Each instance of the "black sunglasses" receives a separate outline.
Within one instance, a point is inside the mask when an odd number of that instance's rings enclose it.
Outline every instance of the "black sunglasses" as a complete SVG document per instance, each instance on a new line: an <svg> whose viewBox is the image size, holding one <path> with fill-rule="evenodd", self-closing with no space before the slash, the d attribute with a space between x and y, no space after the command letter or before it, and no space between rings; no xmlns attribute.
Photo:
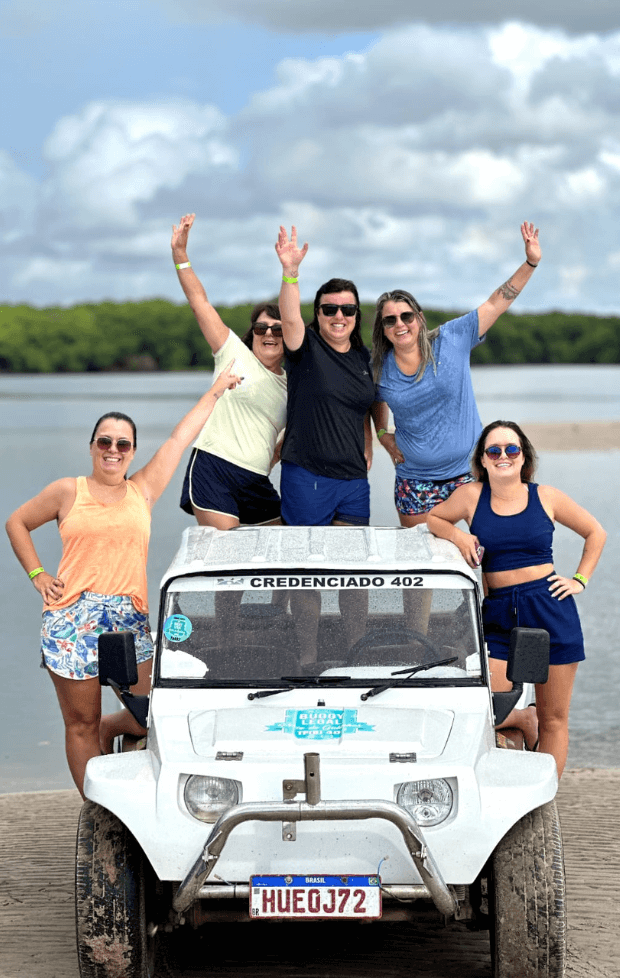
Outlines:
<svg viewBox="0 0 620 978"><path fill-rule="evenodd" d="M397 323L400 318L403 324L408 325L412 323L418 314L413 311L400 313L399 315L389 315L382 318L382 326L385 328L393 328Z"/></svg>
<svg viewBox="0 0 620 978"><path fill-rule="evenodd" d="M122 454L128 453L133 447L133 443L127 439L113 439L107 436L99 436L96 440L96 446L98 450L103 451L109 450L115 441L116 445L117 451Z"/></svg>
<svg viewBox="0 0 620 978"><path fill-rule="evenodd" d="M269 329L271 330L273 336L280 337L283 335L281 324L274 324L274 325L258 322L253 325L253 332L257 335L262 336L266 334Z"/></svg>
<svg viewBox="0 0 620 978"><path fill-rule="evenodd" d="M503 450L507 458L512 459L517 458L521 452L521 447L515 444L510 444L506 446L493 445L488 447L484 451L487 456L492 459L500 459Z"/></svg>
<svg viewBox="0 0 620 978"><path fill-rule="evenodd" d="M351 317L355 315L358 308L356 304L340 304L324 303L319 306L324 315L329 316L327 317L336 315L337 311L341 310L344 317Z"/></svg>

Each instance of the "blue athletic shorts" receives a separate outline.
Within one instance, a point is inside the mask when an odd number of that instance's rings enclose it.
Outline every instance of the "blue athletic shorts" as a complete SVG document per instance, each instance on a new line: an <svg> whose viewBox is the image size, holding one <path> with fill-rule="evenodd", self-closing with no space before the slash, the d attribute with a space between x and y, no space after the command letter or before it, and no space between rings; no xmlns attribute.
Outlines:
<svg viewBox="0 0 620 978"><path fill-rule="evenodd" d="M396 475L394 493L395 503L397 511L405 515L417 515L428 512L441 502L449 498L458 486L476 481L469 472L451 479L438 481L409 479L402 478Z"/></svg>
<svg viewBox="0 0 620 978"><path fill-rule="evenodd" d="M280 488L282 500L282 522L288 525L316 526L329 525L335 520L354 525L364 526L369 524L370 512L370 494L368 478L363 478L350 480L338 479L317 475L291 462L282 462Z"/></svg>
<svg viewBox="0 0 620 978"><path fill-rule="evenodd" d="M135 637L136 657L138 664L153 657L153 646L148 616L135 608L130 597L123 595L106 595L86 591L72 604L63 608L44 611L42 623L42 664L62 677L78 680L92 679L98 676L98 637L102 632L123 631L132 631Z"/></svg>
<svg viewBox="0 0 620 978"><path fill-rule="evenodd" d="M513 627L530 627L546 629L550 636L550 665L566 664L585 660L583 633L575 601L572 595L560 601L550 593L548 580L544 578L514 586L489 590L488 596L484 599L482 612L485 638L491 657L507 660L510 641L510 633Z"/></svg>
<svg viewBox="0 0 620 978"><path fill-rule="evenodd" d="M181 496L180 506L186 512L193 516L193 508L235 517L243 524L254 525L271 522L280 517L280 497L267 477L238 466L219 457L194 448L186 473Z"/></svg>

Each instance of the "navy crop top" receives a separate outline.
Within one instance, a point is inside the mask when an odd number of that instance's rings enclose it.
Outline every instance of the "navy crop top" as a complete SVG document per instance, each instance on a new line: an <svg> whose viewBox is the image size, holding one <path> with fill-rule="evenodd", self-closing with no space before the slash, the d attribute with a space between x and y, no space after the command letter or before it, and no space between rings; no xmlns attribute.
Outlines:
<svg viewBox="0 0 620 978"><path fill-rule="evenodd" d="M491 495L489 482L484 482L470 529L485 549L482 561L482 571L495 572L549 563L553 563L552 544L554 525L540 502L537 484L528 483L528 503L525 509L514 515L498 515L491 509Z"/></svg>

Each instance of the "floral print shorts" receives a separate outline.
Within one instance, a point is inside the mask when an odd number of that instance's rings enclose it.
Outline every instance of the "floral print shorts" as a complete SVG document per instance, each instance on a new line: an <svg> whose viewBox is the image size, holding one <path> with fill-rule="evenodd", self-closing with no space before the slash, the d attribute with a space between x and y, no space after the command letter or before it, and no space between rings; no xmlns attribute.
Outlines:
<svg viewBox="0 0 620 978"><path fill-rule="evenodd" d="M407 479L396 476L394 493L396 509L400 513L407 515L417 515L428 512L441 502L449 498L458 486L476 481L469 472L449 480L438 481Z"/></svg>
<svg viewBox="0 0 620 978"><path fill-rule="evenodd" d="M98 676L98 638L101 633L115 631L132 631L135 636L136 656L138 664L153 657L153 646L148 616L135 608L130 597L123 595L106 595L86 591L72 604L63 608L44 611L42 625L42 666L63 677L78 680L90 679Z"/></svg>

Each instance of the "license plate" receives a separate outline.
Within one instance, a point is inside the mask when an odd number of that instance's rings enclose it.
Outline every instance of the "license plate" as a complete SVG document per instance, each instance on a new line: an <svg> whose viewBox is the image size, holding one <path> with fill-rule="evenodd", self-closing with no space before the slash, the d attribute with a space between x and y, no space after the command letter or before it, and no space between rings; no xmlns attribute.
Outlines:
<svg viewBox="0 0 620 978"><path fill-rule="evenodd" d="M381 917L381 885L379 876L304 876L253 876L250 881L250 917L255 918L359 918L368 919Z"/></svg>

